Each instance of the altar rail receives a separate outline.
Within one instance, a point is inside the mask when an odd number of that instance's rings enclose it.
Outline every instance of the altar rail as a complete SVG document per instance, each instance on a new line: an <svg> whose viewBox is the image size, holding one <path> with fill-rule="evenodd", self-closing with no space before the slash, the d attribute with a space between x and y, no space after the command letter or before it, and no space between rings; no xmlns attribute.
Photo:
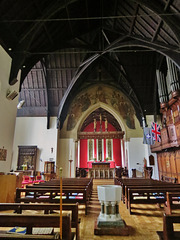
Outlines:
<svg viewBox="0 0 180 240"><path fill-rule="evenodd" d="M99 178L104 179L113 179L115 176L115 169L113 168L109 168L111 169L89 169L89 177L94 178L101 179Z"/></svg>

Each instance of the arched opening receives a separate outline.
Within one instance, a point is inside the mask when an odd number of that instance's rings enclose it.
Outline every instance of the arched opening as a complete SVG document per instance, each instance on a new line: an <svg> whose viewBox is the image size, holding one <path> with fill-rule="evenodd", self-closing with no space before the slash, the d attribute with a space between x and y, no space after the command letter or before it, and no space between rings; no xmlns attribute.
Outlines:
<svg viewBox="0 0 180 240"><path fill-rule="evenodd" d="M79 147L79 169L85 168L89 173L89 177L94 177L90 173L96 164L99 170L96 175L94 170L94 176L101 178L105 177L106 170L107 166L110 170L107 174L107 178L115 176L113 170L118 166L122 166L122 150L121 150L123 135L124 137L124 132L115 117L108 111L101 107L99 107L88 115L85 119L78 133L78 138L80 142Z"/></svg>

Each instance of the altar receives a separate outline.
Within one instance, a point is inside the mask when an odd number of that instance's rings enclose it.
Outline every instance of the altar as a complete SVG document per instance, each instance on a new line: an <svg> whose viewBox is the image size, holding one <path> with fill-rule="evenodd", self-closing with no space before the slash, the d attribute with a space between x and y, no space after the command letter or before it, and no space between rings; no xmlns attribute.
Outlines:
<svg viewBox="0 0 180 240"><path fill-rule="evenodd" d="M94 178L114 178L114 172L115 172L114 168L110 168L110 163L108 162L95 162L93 163L92 164L92 168L89 168L89 177Z"/></svg>

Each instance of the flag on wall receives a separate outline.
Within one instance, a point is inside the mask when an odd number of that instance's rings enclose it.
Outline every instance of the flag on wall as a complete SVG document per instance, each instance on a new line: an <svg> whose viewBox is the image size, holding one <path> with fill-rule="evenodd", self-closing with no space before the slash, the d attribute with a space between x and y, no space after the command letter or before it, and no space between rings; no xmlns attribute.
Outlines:
<svg viewBox="0 0 180 240"><path fill-rule="evenodd" d="M143 144L153 145L154 143L154 141L151 128L149 128L145 127L144 129L143 127Z"/></svg>
<svg viewBox="0 0 180 240"><path fill-rule="evenodd" d="M151 126L153 138L155 142L156 141L161 142L161 138L160 125L156 124L158 123L152 122Z"/></svg>

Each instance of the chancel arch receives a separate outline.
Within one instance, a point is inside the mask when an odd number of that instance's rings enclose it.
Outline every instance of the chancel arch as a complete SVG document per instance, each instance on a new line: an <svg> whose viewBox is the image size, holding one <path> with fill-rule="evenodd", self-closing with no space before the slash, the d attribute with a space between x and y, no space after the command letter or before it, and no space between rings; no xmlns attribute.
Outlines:
<svg viewBox="0 0 180 240"><path fill-rule="evenodd" d="M121 141L124 136L124 132L121 127L119 123L113 115L103 108L99 107L88 115L81 126L78 132L79 146L79 151L78 168L85 168L92 169L94 163L99 163L99 167L104 163L108 163L113 170L116 166L122 166L121 147ZM105 176L105 171L104 174Z"/></svg>
<svg viewBox="0 0 180 240"><path fill-rule="evenodd" d="M85 89L75 96L69 107L67 116L60 131L60 149L58 157L60 161L65 160L60 164L65 167L69 166L68 159L72 157L72 172L77 168L91 168L94 161L100 162L109 162L111 167L114 168L117 166L126 166L126 157L125 144L124 144L131 134L136 133L140 126L136 116L135 111L131 102L121 91L116 88L108 86L104 84L96 84L91 87ZM85 130L91 132L92 137L84 138L81 133ZM110 133L108 132L105 125L108 125L108 130L116 134L110 137L106 135ZM106 114L102 114L102 125L100 125L100 111L106 112ZM96 130L94 133L94 121L96 121ZM64 152L71 150L72 154ZM69 175L69 171L67 171L65 175ZM98 137L97 132L101 132ZM106 116L107 114L108 118L106 121ZM95 132L96 136L92 136ZM91 128L91 131L86 129ZM89 141L90 138L94 141Z"/></svg>

